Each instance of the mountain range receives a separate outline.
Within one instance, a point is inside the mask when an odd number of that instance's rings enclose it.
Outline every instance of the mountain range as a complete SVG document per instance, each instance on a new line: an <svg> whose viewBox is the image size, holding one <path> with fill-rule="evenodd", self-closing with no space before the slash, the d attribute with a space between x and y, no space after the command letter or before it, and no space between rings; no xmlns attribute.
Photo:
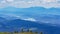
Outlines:
<svg viewBox="0 0 60 34"><path fill-rule="evenodd" d="M39 7L35 7L25 8L19 8L11 7L8 7L0 9L0 13L4 13L7 14L5 13L11 14L9 13L13 14L17 14L17 15L21 14L25 15L24 14L28 16L32 15L36 15L45 14L56 14L54 15L58 14L59 16L60 12L60 8L52 8L54 7L50 8Z"/></svg>
<svg viewBox="0 0 60 34"><path fill-rule="evenodd" d="M21 31L20 28L28 29L33 28L33 29L36 28L37 30L36 31L38 32L43 31L45 34L47 32L49 34L60 34L59 30L60 32L60 27L58 26L54 26L41 22L36 22L30 21L19 19L13 19L7 20L6 18L2 17L0 17L0 31L3 32L1 31L6 32L6 31L11 32L16 30L17 31ZM42 17L45 18L47 17ZM36 30L31 30L34 31ZM10 18L12 18L11 16Z"/></svg>
<svg viewBox="0 0 60 34"><path fill-rule="evenodd" d="M51 8L47 9L42 7L38 7L24 8L16 8L12 7L8 7L6 8L0 9L0 31L3 32L1 31L5 32L6 31L11 32L17 30L17 31L21 31L20 28L29 29L33 28L32 29L36 28L37 30L36 31L38 32L43 31L44 33L47 32L49 34L60 34L60 8ZM31 21L34 20L36 21ZM30 18L31 18L31 19L30 20ZM28 21L28 19L29 19L29 20ZM33 29L33 31L34 31L34 30Z"/></svg>

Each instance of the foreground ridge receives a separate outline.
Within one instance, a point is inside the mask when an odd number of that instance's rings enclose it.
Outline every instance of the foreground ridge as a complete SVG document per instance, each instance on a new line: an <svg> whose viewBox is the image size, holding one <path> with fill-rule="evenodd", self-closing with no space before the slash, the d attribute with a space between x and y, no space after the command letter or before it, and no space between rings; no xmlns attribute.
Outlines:
<svg viewBox="0 0 60 34"><path fill-rule="evenodd" d="M21 29L21 32L16 31L12 32L0 32L0 34L43 34L43 32L34 32L31 30L24 31L24 29Z"/></svg>

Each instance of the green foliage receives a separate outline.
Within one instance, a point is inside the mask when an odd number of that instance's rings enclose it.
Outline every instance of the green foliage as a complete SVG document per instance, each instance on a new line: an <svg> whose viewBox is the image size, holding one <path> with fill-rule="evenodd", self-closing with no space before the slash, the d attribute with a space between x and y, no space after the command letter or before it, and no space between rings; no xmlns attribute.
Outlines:
<svg viewBox="0 0 60 34"><path fill-rule="evenodd" d="M0 34L3 34L1 31Z"/></svg>

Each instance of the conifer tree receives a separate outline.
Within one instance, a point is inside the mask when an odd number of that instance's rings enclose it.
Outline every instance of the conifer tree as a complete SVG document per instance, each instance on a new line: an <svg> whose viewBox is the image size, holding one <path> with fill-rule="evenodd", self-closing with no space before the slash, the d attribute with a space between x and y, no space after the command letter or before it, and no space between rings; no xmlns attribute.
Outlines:
<svg viewBox="0 0 60 34"><path fill-rule="evenodd" d="M43 32L40 32L40 34L43 34Z"/></svg>

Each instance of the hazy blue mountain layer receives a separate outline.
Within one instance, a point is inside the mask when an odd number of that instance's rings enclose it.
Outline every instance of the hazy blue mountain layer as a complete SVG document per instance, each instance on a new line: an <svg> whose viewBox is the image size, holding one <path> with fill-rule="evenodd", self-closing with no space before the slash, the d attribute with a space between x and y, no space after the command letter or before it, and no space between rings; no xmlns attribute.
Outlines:
<svg viewBox="0 0 60 34"><path fill-rule="evenodd" d="M47 24L41 24L43 23L39 24L40 23L36 22L27 21L19 19L9 20L4 19L6 18L0 17L0 20L4 20L1 22L0 23L0 31L4 31L2 32L7 31L11 32L16 30L17 31L21 31L20 28L22 27L27 29L32 28L37 28L37 32L44 31L42 32L47 32L49 34L60 34L60 27L56 26L52 26Z"/></svg>

